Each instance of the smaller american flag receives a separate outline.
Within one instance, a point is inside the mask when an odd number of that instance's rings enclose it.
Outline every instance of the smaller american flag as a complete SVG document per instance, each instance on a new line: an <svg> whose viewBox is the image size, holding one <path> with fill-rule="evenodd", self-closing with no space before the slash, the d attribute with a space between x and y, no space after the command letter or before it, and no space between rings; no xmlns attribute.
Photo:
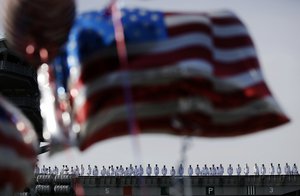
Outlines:
<svg viewBox="0 0 300 196"><path fill-rule="evenodd" d="M140 9L121 9L122 21L128 56L128 66L125 71L118 60L111 14L106 10L82 14L77 19L71 31L65 51L67 66L70 70L70 92L72 99L72 103L75 127L79 128L79 138L80 148L84 149L96 142L116 136L125 135L129 133L127 125L128 117L125 98L123 96L123 78L128 76L133 100L133 106L138 126L142 133L167 133L179 135L186 135L216 137L241 135L274 127L285 123L289 121L276 102L266 84L261 71L254 46L246 28L236 15L228 11L223 11L204 13L169 13Z"/></svg>
<svg viewBox="0 0 300 196"><path fill-rule="evenodd" d="M37 136L31 124L21 112L7 101L0 95L0 162L0 191L9 187L13 189L13 191L21 191L30 184L33 176L33 172L37 159L38 145L38 141Z"/></svg>

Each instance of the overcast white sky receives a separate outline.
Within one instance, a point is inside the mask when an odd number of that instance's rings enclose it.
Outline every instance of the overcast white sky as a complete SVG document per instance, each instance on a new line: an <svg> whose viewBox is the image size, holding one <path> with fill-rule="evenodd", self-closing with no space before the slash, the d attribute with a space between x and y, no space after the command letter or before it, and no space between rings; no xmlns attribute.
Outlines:
<svg viewBox="0 0 300 196"><path fill-rule="evenodd" d="M236 165L237 163L254 165L255 162L268 164L271 162L284 164L285 162L296 163L300 166L300 86L300 63L300 27L299 23L300 15L300 1L296 0L278 1L280 0L250 1L228 0L224 1L196 0L124 0L125 5L129 6L178 11L188 10L197 11L207 11L226 8L235 12L247 26L256 45L265 78L273 94L292 121L288 124L281 127L250 135L230 138L209 139L205 138L192 138L189 143L189 148L186 155L188 164L217 164L222 163L226 165L230 163ZM164 165L177 165L180 158L183 138L167 135L141 135L138 139L140 146L141 157L137 157L132 144L132 137L120 137L101 142L91 147L83 153L75 149L54 155L49 158L47 154L40 156L40 163L51 166L67 164L71 166L76 164L109 165L127 165L138 162ZM101 9L108 0L77 0L79 12L97 9ZM1 6L5 0L0 0ZM0 32L4 30L0 26Z"/></svg>

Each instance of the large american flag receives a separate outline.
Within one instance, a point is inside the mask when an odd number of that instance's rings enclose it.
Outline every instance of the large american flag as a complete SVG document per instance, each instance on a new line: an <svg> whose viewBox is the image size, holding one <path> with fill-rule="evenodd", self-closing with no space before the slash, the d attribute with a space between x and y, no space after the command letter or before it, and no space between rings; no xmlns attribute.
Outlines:
<svg viewBox="0 0 300 196"><path fill-rule="evenodd" d="M0 192L8 191L11 187L12 191L21 191L30 184L33 176L33 172L35 164L37 160L38 143L37 136L32 126L26 118L22 115L20 111L13 106L0 95Z"/></svg>
<svg viewBox="0 0 300 196"><path fill-rule="evenodd" d="M167 133L179 135L206 136L210 137L235 136L263 130L283 124L289 121L276 102L265 82L259 64L253 43L246 28L236 15L229 11L220 11L204 13L166 13L141 9L121 9L122 20L128 56L128 66L125 70L119 63L111 14L108 10L85 13L78 17L71 31L65 51L66 55L65 60L70 70L70 93L72 98L74 121L74 126L79 133L80 148L85 149L94 143L109 138L128 134L128 116L127 107L128 103L123 96L124 80L129 83L135 124L142 133Z"/></svg>

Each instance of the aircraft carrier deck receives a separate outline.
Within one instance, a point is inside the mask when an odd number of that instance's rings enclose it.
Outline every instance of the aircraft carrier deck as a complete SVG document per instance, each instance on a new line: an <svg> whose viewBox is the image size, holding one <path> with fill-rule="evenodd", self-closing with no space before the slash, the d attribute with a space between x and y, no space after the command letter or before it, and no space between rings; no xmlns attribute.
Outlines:
<svg viewBox="0 0 300 196"><path fill-rule="evenodd" d="M105 196L155 196L182 195L191 196L214 195L295 195L300 196L300 175L292 175L288 176L284 175L278 175L272 176L268 175L262 176L192 176L185 176L181 177L177 176L173 177L169 176L144 176L140 177L130 176L81 176L77 177L72 175L37 175L33 181L32 186L25 192L16 195L73 195L96 196L102 195Z"/></svg>

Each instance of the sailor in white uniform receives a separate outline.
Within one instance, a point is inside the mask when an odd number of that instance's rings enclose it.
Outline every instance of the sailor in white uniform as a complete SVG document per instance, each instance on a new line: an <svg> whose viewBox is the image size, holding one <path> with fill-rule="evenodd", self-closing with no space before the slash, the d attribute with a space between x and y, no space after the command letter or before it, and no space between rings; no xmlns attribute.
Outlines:
<svg viewBox="0 0 300 196"><path fill-rule="evenodd" d="M73 175L75 174L75 172L73 168L73 166L71 166L70 174Z"/></svg>
<svg viewBox="0 0 300 196"><path fill-rule="evenodd" d="M247 163L246 164L246 165L244 169L244 174L247 175L249 174L249 167Z"/></svg>
<svg viewBox="0 0 300 196"><path fill-rule="evenodd" d="M202 171L203 175L205 176L209 175L209 170L206 164L205 164Z"/></svg>
<svg viewBox="0 0 300 196"><path fill-rule="evenodd" d="M119 169L120 171L120 176L124 176L124 168L122 166L121 164Z"/></svg>
<svg viewBox="0 0 300 196"><path fill-rule="evenodd" d="M287 162L284 169L286 175L290 175L291 173L290 167Z"/></svg>
<svg viewBox="0 0 300 196"><path fill-rule="evenodd" d="M227 169L227 172L230 177L233 173L233 169L230 163Z"/></svg>
<svg viewBox="0 0 300 196"><path fill-rule="evenodd" d="M101 173L101 176L105 176L106 174L106 170L105 166L103 166L100 173Z"/></svg>
<svg viewBox="0 0 300 196"><path fill-rule="evenodd" d="M91 176L92 172L92 169L90 165L88 165L88 169L87 174L89 176Z"/></svg>
<svg viewBox="0 0 300 196"><path fill-rule="evenodd" d="M69 174L69 169L67 165L65 165L65 174Z"/></svg>
<svg viewBox="0 0 300 196"><path fill-rule="evenodd" d="M65 165L63 165L61 170L60 174L63 175L65 170Z"/></svg>
<svg viewBox="0 0 300 196"><path fill-rule="evenodd" d="M238 176L241 175L242 170L240 165L239 163L236 169L236 172Z"/></svg>
<svg viewBox="0 0 300 196"><path fill-rule="evenodd" d="M162 175L165 176L167 175L167 169L165 165L164 165L161 171Z"/></svg>
<svg viewBox="0 0 300 196"><path fill-rule="evenodd" d="M189 165L188 171L188 175L191 176L193 175L193 169L191 165Z"/></svg>
<svg viewBox="0 0 300 196"><path fill-rule="evenodd" d="M99 172L97 166L94 166L93 171L93 176L98 176Z"/></svg>
<svg viewBox="0 0 300 196"><path fill-rule="evenodd" d="M85 176L84 175L85 170L83 164L81 164L80 173L81 176Z"/></svg>
<svg viewBox="0 0 300 196"><path fill-rule="evenodd" d="M179 176L183 176L184 174L184 169L182 164L181 163L178 169L178 174Z"/></svg>
<svg viewBox="0 0 300 196"><path fill-rule="evenodd" d="M53 174L55 175L58 175L59 171L58 166L57 168L56 164L53 170Z"/></svg>
<svg viewBox="0 0 300 196"><path fill-rule="evenodd" d="M217 175L217 171L213 163L211 169L211 174L212 176L216 176Z"/></svg>
<svg viewBox="0 0 300 196"><path fill-rule="evenodd" d="M146 169L147 176L151 176L152 172L152 168L151 167L149 163Z"/></svg>
<svg viewBox="0 0 300 196"><path fill-rule="evenodd" d="M219 167L217 165L216 170L216 175L219 176L221 175L221 172Z"/></svg>
<svg viewBox="0 0 300 196"><path fill-rule="evenodd" d="M134 169L132 165L133 164L130 164L129 169L129 175L132 176L134 175Z"/></svg>
<svg viewBox="0 0 300 196"><path fill-rule="evenodd" d="M211 173L214 177L215 176L217 175L217 171L214 165L215 164L212 164Z"/></svg>
<svg viewBox="0 0 300 196"><path fill-rule="evenodd" d="M210 176L214 175L212 173L212 167L209 167L209 176Z"/></svg>
<svg viewBox="0 0 300 196"><path fill-rule="evenodd" d="M156 163L154 170L155 177L156 176L160 175L159 174L159 168L157 164Z"/></svg>
<svg viewBox="0 0 300 196"><path fill-rule="evenodd" d="M78 176L79 176L80 173L78 165L76 165L75 170L75 175Z"/></svg>
<svg viewBox="0 0 300 196"><path fill-rule="evenodd" d="M45 165L43 165L41 173L43 174L47 174L47 167L46 169Z"/></svg>
<svg viewBox="0 0 300 196"><path fill-rule="evenodd" d="M115 175L116 176L120 176L120 170L118 166L116 166Z"/></svg>
<svg viewBox="0 0 300 196"><path fill-rule="evenodd" d="M115 170L113 166L114 165L111 165L110 172L110 176L115 176Z"/></svg>
<svg viewBox="0 0 300 196"><path fill-rule="evenodd" d="M294 175L298 175L298 170L296 164L294 163L292 170L292 174Z"/></svg>
<svg viewBox="0 0 300 196"><path fill-rule="evenodd" d="M273 163L271 163L270 168L270 175L275 175L275 169L273 165Z"/></svg>
<svg viewBox="0 0 300 196"><path fill-rule="evenodd" d="M111 169L110 165L107 170L106 168L106 176L110 176L111 172L110 174Z"/></svg>
<svg viewBox="0 0 300 196"><path fill-rule="evenodd" d="M35 166L34 174L37 174L35 175L40 174L40 169L38 165Z"/></svg>
<svg viewBox="0 0 300 196"><path fill-rule="evenodd" d="M47 169L47 174L49 175L53 174L53 170L50 165Z"/></svg>
<svg viewBox="0 0 300 196"><path fill-rule="evenodd" d="M254 171L254 175L259 175L259 168L255 162Z"/></svg>
<svg viewBox="0 0 300 196"><path fill-rule="evenodd" d="M261 173L262 175L266 175L266 169L264 164L262 164Z"/></svg>
<svg viewBox="0 0 300 196"><path fill-rule="evenodd" d="M278 164L277 169L277 174L280 175L281 175L282 172L280 164Z"/></svg>
<svg viewBox="0 0 300 196"><path fill-rule="evenodd" d="M145 175L144 174L144 170L142 166L143 165L140 165L139 170L140 177L141 176Z"/></svg>
<svg viewBox="0 0 300 196"><path fill-rule="evenodd" d="M170 171L170 174L171 176L175 176L176 174L176 172L174 167L173 165Z"/></svg>
<svg viewBox="0 0 300 196"><path fill-rule="evenodd" d="M135 165L134 172L134 176L139 176L139 167L138 169L137 165Z"/></svg>
<svg viewBox="0 0 300 196"><path fill-rule="evenodd" d="M221 163L219 168L220 170L220 175L224 175L224 169L222 165Z"/></svg>
<svg viewBox="0 0 300 196"><path fill-rule="evenodd" d="M198 177L200 175L201 171L199 166L198 163L195 170L195 173Z"/></svg>
<svg viewBox="0 0 300 196"><path fill-rule="evenodd" d="M130 174L129 169L130 168L126 167L124 172L124 176L129 176Z"/></svg>

